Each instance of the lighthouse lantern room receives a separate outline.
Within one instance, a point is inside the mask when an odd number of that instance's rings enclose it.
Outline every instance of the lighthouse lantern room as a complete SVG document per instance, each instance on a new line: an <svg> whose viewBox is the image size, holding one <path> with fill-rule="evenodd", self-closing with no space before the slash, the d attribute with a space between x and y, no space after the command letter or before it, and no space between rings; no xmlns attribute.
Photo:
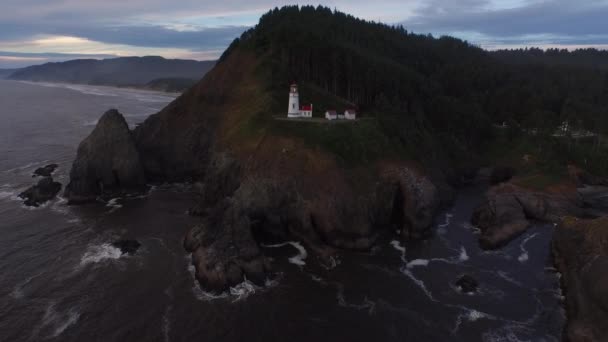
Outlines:
<svg viewBox="0 0 608 342"><path fill-rule="evenodd" d="M296 118L301 117L301 112L299 104L299 97L298 88L296 84L295 83L291 85L290 89L289 100L288 117L291 118Z"/></svg>

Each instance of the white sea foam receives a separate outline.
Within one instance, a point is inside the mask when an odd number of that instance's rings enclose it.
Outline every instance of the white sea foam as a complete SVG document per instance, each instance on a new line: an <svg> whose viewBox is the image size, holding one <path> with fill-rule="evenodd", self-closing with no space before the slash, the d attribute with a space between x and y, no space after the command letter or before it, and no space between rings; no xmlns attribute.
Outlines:
<svg viewBox="0 0 608 342"><path fill-rule="evenodd" d="M522 285L522 283L516 280L511 277L504 271L498 271L497 274L503 279L517 286L521 287Z"/></svg>
<svg viewBox="0 0 608 342"><path fill-rule="evenodd" d="M18 199L17 195L15 191L10 191L2 190L4 191L0 191L0 200L16 200Z"/></svg>
<svg viewBox="0 0 608 342"><path fill-rule="evenodd" d="M58 312L55 308L55 303L53 302L48 306L42 319L41 327L49 327L53 330L49 337L51 338L55 338L59 336L67 329L71 326L77 323L77 322L80 317L80 312L76 308L72 308L65 312ZM34 334L37 334L39 329L34 330Z"/></svg>
<svg viewBox="0 0 608 342"><path fill-rule="evenodd" d="M425 283L421 280L415 277L415 276L410 270L406 268L401 268L401 272L408 277L426 294L429 299L435 302L437 302L437 301L433 296L431 292L426 288Z"/></svg>
<svg viewBox="0 0 608 342"><path fill-rule="evenodd" d="M451 222L451 218L453 217L453 214L449 213L446 213L445 216L445 220L443 224L440 224L439 223L438 228L445 228L449 226Z"/></svg>
<svg viewBox="0 0 608 342"><path fill-rule="evenodd" d="M51 162L48 160L42 160L44 161L33 162L17 167L9 169L4 171L6 173L17 172L29 169L34 167L37 166Z"/></svg>
<svg viewBox="0 0 608 342"><path fill-rule="evenodd" d="M341 264L341 261L339 257L337 256L330 256L328 260L328 263L321 263L321 266L327 270L331 270L337 267L337 266Z"/></svg>
<svg viewBox="0 0 608 342"><path fill-rule="evenodd" d="M242 282L233 287L230 287L228 290L221 293L214 293L203 290L196 279L195 268L191 263L188 266L188 270L193 282L193 286L192 289L193 293L198 300L205 301L212 301L222 299L232 299L233 303L243 300L256 293L256 291L260 291L277 286L279 283L278 279L265 279L265 287L259 287L246 279ZM187 259L191 259L191 256Z"/></svg>
<svg viewBox="0 0 608 342"><path fill-rule="evenodd" d="M416 259L407 263L406 266L408 269L412 269L412 268L421 266L425 267L428 266L429 262L429 260L425 259Z"/></svg>
<svg viewBox="0 0 608 342"><path fill-rule="evenodd" d="M297 265L302 267L306 265L305 259L307 258L308 254L306 250L300 242L293 241L283 243L271 245L262 245L262 247L269 248L280 248L288 245L292 246L298 250L298 254L288 259L290 263Z"/></svg>
<svg viewBox="0 0 608 342"><path fill-rule="evenodd" d="M389 243L393 246L393 248L401 253L401 260L405 262L406 262L406 248L401 245L400 241L394 240Z"/></svg>
<svg viewBox="0 0 608 342"><path fill-rule="evenodd" d="M523 241L520 246L521 253L518 259L519 262L524 263L528 261L529 260L529 256L527 251L525 248L525 244L532 239L538 235L537 233L534 234L529 236L525 239Z"/></svg>
<svg viewBox="0 0 608 342"><path fill-rule="evenodd" d="M23 293L25 287L34 279L43 274L42 272L33 276L29 277L15 286L15 287L11 293L11 297L15 298L16 299L20 299L24 297L25 296L24 291Z"/></svg>
<svg viewBox="0 0 608 342"><path fill-rule="evenodd" d="M118 202L122 198L112 198L106 203L106 207L113 208L109 211L112 212L113 212L123 207L123 205Z"/></svg>
<svg viewBox="0 0 608 342"><path fill-rule="evenodd" d="M366 297L364 298L362 303L361 304L357 304L349 303L345 300L343 293L343 291L338 291L337 297L338 303L340 306L357 310L367 310L368 314L371 315L375 313L375 311L376 303L370 300Z"/></svg>
<svg viewBox="0 0 608 342"><path fill-rule="evenodd" d="M163 315L162 322L162 330L165 342L169 342L170 340L170 322L169 318L171 311L171 306L168 306Z"/></svg>
<svg viewBox="0 0 608 342"><path fill-rule="evenodd" d="M451 333L455 334L458 331L463 322L474 322L486 318L492 318L492 316L482 312L464 307L457 306L465 311L463 314L459 314L456 319L455 326Z"/></svg>
<svg viewBox="0 0 608 342"><path fill-rule="evenodd" d="M473 231L474 234L481 234L481 230L480 228L473 225L469 222L463 222L462 225L463 228Z"/></svg>
<svg viewBox="0 0 608 342"><path fill-rule="evenodd" d="M96 245L90 246L81 259L80 264L81 266L85 266L92 263L98 263L107 260L114 260L118 259L123 255L120 249L115 247L110 244L104 243L106 244Z"/></svg>
<svg viewBox="0 0 608 342"><path fill-rule="evenodd" d="M464 246L461 246L459 257L459 260L462 262L469 260L469 257L466 250Z"/></svg>

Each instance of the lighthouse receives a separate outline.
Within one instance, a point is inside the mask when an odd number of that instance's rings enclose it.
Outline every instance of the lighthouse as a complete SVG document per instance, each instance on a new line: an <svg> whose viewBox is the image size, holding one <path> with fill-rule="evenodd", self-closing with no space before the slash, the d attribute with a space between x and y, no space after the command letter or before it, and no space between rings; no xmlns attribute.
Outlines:
<svg viewBox="0 0 608 342"><path fill-rule="evenodd" d="M295 83L290 86L289 100L288 117L291 118L297 118L301 117L301 112L299 104L299 97L298 88L296 84Z"/></svg>

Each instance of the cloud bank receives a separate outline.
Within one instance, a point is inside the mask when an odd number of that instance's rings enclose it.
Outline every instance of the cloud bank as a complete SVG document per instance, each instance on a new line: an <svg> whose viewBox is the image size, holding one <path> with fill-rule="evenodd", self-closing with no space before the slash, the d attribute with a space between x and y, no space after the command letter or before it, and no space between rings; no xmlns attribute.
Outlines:
<svg viewBox="0 0 608 342"><path fill-rule="evenodd" d="M179 1L157 0L3 0L0 16L0 52L0 68L38 63L45 60L58 60L82 57L102 58L108 56L143 55L159 55L175 58L216 59L229 43L242 32L256 23L260 15L269 9L287 3L273 0L183 0ZM324 5L341 10L366 19L404 25L411 32L455 35L487 48L530 46L589 47L608 48L608 0L568 1L560 0L389 0L372 2L360 0L319 1Z"/></svg>

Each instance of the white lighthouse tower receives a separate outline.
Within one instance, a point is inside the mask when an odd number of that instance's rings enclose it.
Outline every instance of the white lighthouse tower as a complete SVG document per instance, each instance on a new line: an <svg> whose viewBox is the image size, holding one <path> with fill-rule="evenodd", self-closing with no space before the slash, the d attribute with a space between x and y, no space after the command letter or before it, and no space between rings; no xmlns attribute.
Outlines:
<svg viewBox="0 0 608 342"><path fill-rule="evenodd" d="M294 82L294 84L292 84L290 88L289 99L288 118L297 118L301 117L301 113L299 103L299 95L297 86Z"/></svg>

